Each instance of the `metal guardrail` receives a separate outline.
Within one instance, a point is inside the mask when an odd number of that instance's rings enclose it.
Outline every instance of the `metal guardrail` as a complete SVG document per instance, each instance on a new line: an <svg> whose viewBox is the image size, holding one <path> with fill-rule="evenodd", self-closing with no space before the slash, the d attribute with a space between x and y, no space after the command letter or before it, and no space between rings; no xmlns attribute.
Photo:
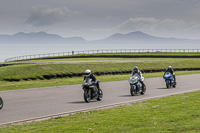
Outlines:
<svg viewBox="0 0 200 133"><path fill-rule="evenodd" d="M200 52L200 49L102 49L100 50L93 50L77 51L66 52L52 53L43 54L27 55L14 57L6 59L5 62L15 61L19 60L23 60L39 58L51 57L60 56L74 55L81 54L90 54L107 53L136 53L153 52L181 52L185 53L194 52Z"/></svg>

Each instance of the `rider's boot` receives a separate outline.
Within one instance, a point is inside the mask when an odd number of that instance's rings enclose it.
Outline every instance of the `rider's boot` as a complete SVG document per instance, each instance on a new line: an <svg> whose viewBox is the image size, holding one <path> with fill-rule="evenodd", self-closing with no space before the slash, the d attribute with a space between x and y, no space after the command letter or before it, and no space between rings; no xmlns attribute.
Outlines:
<svg viewBox="0 0 200 133"><path fill-rule="evenodd" d="M144 90L145 88L144 87L145 85L143 81L141 81L142 87L142 91L146 91Z"/></svg>
<svg viewBox="0 0 200 133"><path fill-rule="evenodd" d="M98 94L97 96L97 89L95 88L93 88L93 92L92 96L93 98L97 98Z"/></svg>
<svg viewBox="0 0 200 133"><path fill-rule="evenodd" d="M97 98L98 94L97 96L97 93L94 93L93 96L93 98Z"/></svg>
<svg viewBox="0 0 200 133"><path fill-rule="evenodd" d="M96 83L97 89L97 93L99 96L100 85L99 87L99 82Z"/></svg>

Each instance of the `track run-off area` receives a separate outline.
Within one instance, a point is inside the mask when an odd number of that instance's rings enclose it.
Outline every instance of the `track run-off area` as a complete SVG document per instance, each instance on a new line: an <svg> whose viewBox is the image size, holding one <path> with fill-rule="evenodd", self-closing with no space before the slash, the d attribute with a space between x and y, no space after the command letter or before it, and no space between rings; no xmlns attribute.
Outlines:
<svg viewBox="0 0 200 133"><path fill-rule="evenodd" d="M78 112L96 109L101 109L106 107L110 107L130 103L156 98L179 94L200 90L199 83L200 78L200 74L194 74L192 75L187 75L177 76L177 87L175 88L167 89L165 83L164 79L160 77L154 78L146 78L145 81L147 88L145 95L131 96L130 92L130 88L128 80L108 82L101 82L100 86L103 91L104 96L102 101L98 101L94 100L89 103L85 103L83 96L83 91L80 84L74 85L70 85L54 87L49 87L28 89L5 91L1 91L0 94L4 101L4 108L0 112L0 126L5 125L41 119L48 118L55 116L65 115Z"/></svg>

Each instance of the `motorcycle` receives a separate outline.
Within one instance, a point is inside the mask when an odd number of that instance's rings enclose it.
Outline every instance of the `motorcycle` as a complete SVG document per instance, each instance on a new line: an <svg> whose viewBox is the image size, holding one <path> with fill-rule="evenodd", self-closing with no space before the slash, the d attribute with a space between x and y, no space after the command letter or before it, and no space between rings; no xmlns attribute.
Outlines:
<svg viewBox="0 0 200 133"><path fill-rule="evenodd" d="M90 76L86 76L86 77L82 85L82 87L84 91L84 98L85 102L89 103L91 101L89 100L96 99L98 100L96 101L101 101L103 97L103 93L101 89L99 88L98 90L96 84L88 77ZM96 92L97 90L97 94Z"/></svg>
<svg viewBox="0 0 200 133"><path fill-rule="evenodd" d="M134 96L140 93L141 95L145 95L144 94L146 91L146 86L144 85L143 87L142 84L140 81L140 76L136 75L135 74L132 78L131 76L129 81L130 87L130 92L132 96Z"/></svg>
<svg viewBox="0 0 200 133"><path fill-rule="evenodd" d="M3 107L3 100L0 96L0 111Z"/></svg>
<svg viewBox="0 0 200 133"><path fill-rule="evenodd" d="M165 74L163 77L165 79L166 85L167 88L171 88L173 86L174 89L176 86L176 82L175 82L172 74L168 72L166 73Z"/></svg>

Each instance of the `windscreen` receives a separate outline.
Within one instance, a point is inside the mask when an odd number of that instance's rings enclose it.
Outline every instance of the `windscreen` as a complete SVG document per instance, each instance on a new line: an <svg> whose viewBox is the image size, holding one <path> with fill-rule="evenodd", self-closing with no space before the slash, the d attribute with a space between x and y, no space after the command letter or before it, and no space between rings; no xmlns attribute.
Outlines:
<svg viewBox="0 0 200 133"><path fill-rule="evenodd" d="M85 78L84 82L87 83L88 83L92 80L89 78L89 75L86 75Z"/></svg>

